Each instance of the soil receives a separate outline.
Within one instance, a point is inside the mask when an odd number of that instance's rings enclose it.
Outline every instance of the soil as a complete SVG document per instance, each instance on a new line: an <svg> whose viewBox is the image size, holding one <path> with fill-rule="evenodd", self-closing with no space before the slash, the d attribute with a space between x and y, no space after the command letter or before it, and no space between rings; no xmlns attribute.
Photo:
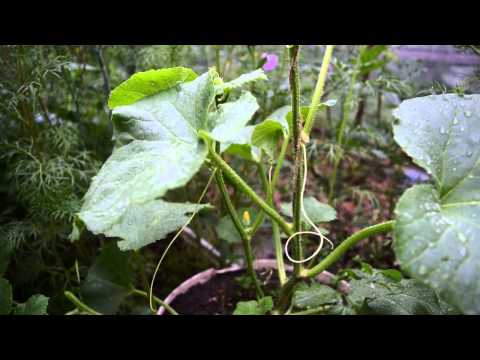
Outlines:
<svg viewBox="0 0 480 360"><path fill-rule="evenodd" d="M194 285L186 292L177 296L170 304L177 312L183 315L232 315L238 301L248 301L256 298L255 293L250 286L245 286L249 279L246 276L246 271L242 269L222 273L218 272L208 281ZM275 271L271 269L257 270L257 275L262 284L265 284L263 288L267 294L271 294L278 286L278 279L275 275Z"/></svg>

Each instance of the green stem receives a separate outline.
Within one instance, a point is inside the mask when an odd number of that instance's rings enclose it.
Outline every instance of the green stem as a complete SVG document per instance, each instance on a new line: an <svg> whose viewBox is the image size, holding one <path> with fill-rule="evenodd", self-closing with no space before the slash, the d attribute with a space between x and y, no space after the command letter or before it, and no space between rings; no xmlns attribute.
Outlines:
<svg viewBox="0 0 480 360"><path fill-rule="evenodd" d="M301 278L295 276L291 278L281 287L276 304L275 312L280 314L284 314L287 310L289 306L293 291L296 285L300 282Z"/></svg>
<svg viewBox="0 0 480 360"><path fill-rule="evenodd" d="M294 151L294 177L293 181L294 185L293 199L292 200L294 233L302 232L301 213L301 192L303 181L303 161L300 148L302 141L302 126L300 114L300 97L299 68L298 63L299 49L299 45L293 45L289 50L291 66L289 78L292 95L291 97L293 121L292 119ZM303 257L302 245L301 244L302 239L299 234L293 241L293 247L294 257L300 261ZM300 263L294 263L294 272L297 277L300 274L302 267Z"/></svg>
<svg viewBox="0 0 480 360"><path fill-rule="evenodd" d="M209 152L210 158L218 167L223 173L232 183L235 187L243 192L254 202L271 218L278 223L284 232L288 235L293 234L292 227L289 223L287 223L281 215L261 198L255 192L220 156L209 146Z"/></svg>
<svg viewBox="0 0 480 360"><path fill-rule="evenodd" d="M225 184L221 171L217 171L215 176L217 184L220 190L223 197L224 202L228 212L241 238L244 249L246 260L247 270L254 284L256 291L257 297L258 299L263 298L264 295L259 282L257 278L255 270L253 264L253 254L251 246L251 237L249 236L244 228L235 208L232 203Z"/></svg>
<svg viewBox="0 0 480 360"><path fill-rule="evenodd" d="M153 295L153 300L166 309L170 314L175 315L179 315L171 306L160 299L154 296ZM138 295L143 297L147 299L149 299L149 295L147 292L137 289L132 289L132 290L131 294Z"/></svg>
<svg viewBox="0 0 480 360"><path fill-rule="evenodd" d="M318 79L307 117L305 123L304 130L307 136L309 135L312 129L316 113L323 93L329 66L331 61L334 45L327 45L320 70Z"/></svg>
<svg viewBox="0 0 480 360"><path fill-rule="evenodd" d="M79 299L71 292L69 291L65 291L64 293L65 297L73 303L77 308L86 312L91 315L104 315L100 313L91 308L85 304Z"/></svg>
<svg viewBox="0 0 480 360"><path fill-rule="evenodd" d="M220 52L220 47L219 45L215 45L215 57L216 69L219 75L221 76L221 69Z"/></svg>
<svg viewBox="0 0 480 360"><path fill-rule="evenodd" d="M265 189L267 193L271 187L272 201L268 201L267 197L267 203L274 209L273 200L273 195L276 185L280 171L283 165L283 162L289 142L289 137L285 137L281 147L280 153L276 163L273 176L271 180L271 184L269 185L267 184L268 188ZM257 216L249 232L252 237L263 223L264 219L264 213L262 210ZM262 182L265 187L265 181L264 179L265 175L263 175L262 178ZM260 165L259 169L263 169L263 165ZM263 170L263 174L265 173Z"/></svg>
<svg viewBox="0 0 480 360"><path fill-rule="evenodd" d="M348 91L343 106L343 115L338 129L337 138L337 144L341 149L344 144L344 135L346 123L350 117L350 113L352 106L352 102L353 92L356 81L359 71L361 63L361 56L363 52L364 47L361 47L360 52L357 58L350 81ZM331 206L333 202L334 193L338 167L341 159L341 156L336 156L334 162L332 173L329 180L329 190L328 201Z"/></svg>
<svg viewBox="0 0 480 360"><path fill-rule="evenodd" d="M287 279L285 267L283 255L283 246L280 235L280 230L278 225L276 222L272 222L272 226L274 245L276 261L277 261L277 269L280 285L283 286L287 281Z"/></svg>
<svg viewBox="0 0 480 360"><path fill-rule="evenodd" d="M271 185L274 190L276 186L276 185L283 163L289 143L289 137L285 137L281 147L280 153L275 167L274 172L272 179L272 183Z"/></svg>
<svg viewBox="0 0 480 360"><path fill-rule="evenodd" d="M325 258L318 264L314 267L310 269L306 270L302 273L302 278L309 278L314 277L319 274L325 270L330 266L340 259L340 257L352 247L360 241L371 236L387 232L392 231L394 227L395 221L391 220L365 228L355 233L342 242L342 243Z"/></svg>

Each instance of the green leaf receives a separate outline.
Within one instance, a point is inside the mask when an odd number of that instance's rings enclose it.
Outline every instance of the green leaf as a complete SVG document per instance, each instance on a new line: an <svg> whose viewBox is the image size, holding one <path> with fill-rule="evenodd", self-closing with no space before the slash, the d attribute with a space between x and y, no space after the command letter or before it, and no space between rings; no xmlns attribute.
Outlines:
<svg viewBox="0 0 480 360"><path fill-rule="evenodd" d="M7 269L9 262L10 256L13 250L13 243L10 241L5 240L7 239L1 239L0 242L0 276L3 276Z"/></svg>
<svg viewBox="0 0 480 360"><path fill-rule="evenodd" d="M273 302L272 297L268 296L263 298L258 301L254 300L250 301L238 302L235 310L233 315L264 315L273 309Z"/></svg>
<svg viewBox="0 0 480 360"><path fill-rule="evenodd" d="M210 72L200 76L194 80L140 100L130 105L117 107L113 111L113 120L117 147L94 178L86 195L80 212L77 216L76 226L78 230L78 220L82 221L90 231L123 238L125 242L120 243L121 249L135 249L159 239L174 230L173 223L180 227L185 219L185 213L192 211L192 205L170 204L159 200L167 191L185 185L201 167L207 155L206 145L202 144L197 135L198 131L204 129L210 130L215 125L210 123L206 112L214 99L213 80L214 74ZM171 213L166 222L159 218L154 220L153 215ZM73 230L72 239L78 238L78 231ZM178 215L178 219L173 219L172 215Z"/></svg>
<svg viewBox="0 0 480 360"><path fill-rule="evenodd" d="M108 103L109 108L113 109L119 106L128 105L132 104L142 99L173 87L183 82L193 81L198 76L191 69L180 67L175 67L173 68L169 68L157 70L151 70L137 73L122 83L112 91Z"/></svg>
<svg viewBox="0 0 480 360"><path fill-rule="evenodd" d="M466 95L462 97L452 94L416 98L404 101L393 114L399 121L394 127L395 140L414 161L432 175L435 185L417 185L407 190L402 196L396 206L395 251L403 269L416 279L432 287L443 298L466 314L480 314L480 284L477 277L480 261L480 239L478 221L480 217L480 114L480 95Z"/></svg>
<svg viewBox="0 0 480 360"><path fill-rule="evenodd" d="M235 139L239 131L242 131L247 123L258 109L258 104L255 97L250 92L244 92L238 100L220 105L218 112L212 114L211 117L212 118L211 123L216 124L210 135L214 139L220 142L229 142Z"/></svg>
<svg viewBox="0 0 480 360"><path fill-rule="evenodd" d="M331 99L324 102L318 104L317 109L317 111L325 107L332 107L336 105L337 101L338 100L332 99ZM307 117L310 110L310 106L301 106L300 109L300 115L303 123L305 121ZM294 132L293 131L292 127L293 115L290 106L290 109L286 115L286 118L288 125L290 133Z"/></svg>
<svg viewBox="0 0 480 360"><path fill-rule="evenodd" d="M260 160L260 149L257 147L252 145L251 139L255 126L245 126L242 130L238 131L231 140L227 142L221 143L221 151L226 153L238 156L248 161L259 162Z"/></svg>
<svg viewBox="0 0 480 360"><path fill-rule="evenodd" d="M12 289L10 284L6 279L0 278L0 315L6 315L10 314L12 307Z"/></svg>
<svg viewBox="0 0 480 360"><path fill-rule="evenodd" d="M119 250L115 242L111 242L105 246L90 268L88 272L86 280L81 289L82 299L88 306L101 313L111 315L116 313L120 305L130 293L132 289L132 269L129 260L129 255Z"/></svg>
<svg viewBox="0 0 480 360"><path fill-rule="evenodd" d="M253 132L252 137L252 144L264 150L267 155L271 158L273 158L279 140L288 136L283 126L279 123L273 120L266 120L256 126Z"/></svg>
<svg viewBox="0 0 480 360"><path fill-rule="evenodd" d="M336 210L327 204L320 202L316 198L312 197L305 197L304 200L304 209L308 216L315 224L324 222L328 222L332 221L336 219ZM283 202L280 206L280 212L289 217L293 217L292 202ZM302 213L302 219L306 224L307 222Z"/></svg>
<svg viewBox="0 0 480 360"><path fill-rule="evenodd" d="M367 313L393 315L440 315L445 314L440 306L438 298L432 290L428 287L412 280L402 280L399 288L376 297L366 302L363 312Z"/></svg>
<svg viewBox="0 0 480 360"><path fill-rule="evenodd" d="M231 244L241 243L241 238L230 216L228 215L221 217L216 228L217 233L220 239L224 240ZM236 210L241 220L244 211L248 211L252 219L256 217L257 211L251 208L241 208Z"/></svg>
<svg viewBox="0 0 480 360"><path fill-rule="evenodd" d="M360 314L380 314L403 315L438 314L444 314L445 312L438 297L432 289L414 280L408 279L402 279L398 282L398 277L392 278L390 273L385 270L372 269L372 273L368 273L355 270L355 274L361 278L350 280L350 291L348 295L348 302L353 305L356 312Z"/></svg>
<svg viewBox="0 0 480 360"><path fill-rule="evenodd" d="M266 120L274 121L280 124L284 130L285 134L289 134L291 133L289 129L290 129L287 117L288 114L291 113L291 107L290 105L286 105L276 109L271 115L267 116Z"/></svg>
<svg viewBox="0 0 480 360"><path fill-rule="evenodd" d="M249 83L254 82L260 80L269 80L262 69L258 69L251 72L244 74L233 80L219 85L217 87L223 91L241 87Z"/></svg>
<svg viewBox="0 0 480 360"><path fill-rule="evenodd" d="M310 285L302 283L295 292L293 300L294 306L298 308L305 309L313 308L325 305L335 304L341 300L341 296L336 290L329 286L318 283L314 283Z"/></svg>
<svg viewBox="0 0 480 360"><path fill-rule="evenodd" d="M259 124L254 126L247 126L240 132L227 144L228 146L226 152L240 156L245 159L250 161L259 162L261 150L263 150L271 157L273 157L274 148L278 140L278 136L282 134L288 134L288 125L285 116L291 107L289 106L285 106L278 109L273 113L266 120ZM276 132L280 130L280 134Z"/></svg>
<svg viewBox="0 0 480 360"><path fill-rule="evenodd" d="M48 315L47 310L48 305L49 301L49 298L43 295L39 294L38 295L34 295L29 298L26 303L17 305L14 311L14 315Z"/></svg>
<svg viewBox="0 0 480 360"><path fill-rule="evenodd" d="M360 63L361 61L360 69L360 73L363 74L369 73L376 69L380 68L387 63L391 59L387 56L382 58L381 55L386 53L388 49L386 45L375 45L371 47L365 47L360 55Z"/></svg>
<svg viewBox="0 0 480 360"><path fill-rule="evenodd" d="M209 131L216 125L211 123L208 114L209 107L213 104L215 95L213 82L214 72L210 71L189 82L183 83L179 85L125 106L116 107L113 111L114 136L117 146L124 145L134 140L141 140L158 141L170 143L177 143L196 147L199 142L198 135L198 130L205 130Z"/></svg>

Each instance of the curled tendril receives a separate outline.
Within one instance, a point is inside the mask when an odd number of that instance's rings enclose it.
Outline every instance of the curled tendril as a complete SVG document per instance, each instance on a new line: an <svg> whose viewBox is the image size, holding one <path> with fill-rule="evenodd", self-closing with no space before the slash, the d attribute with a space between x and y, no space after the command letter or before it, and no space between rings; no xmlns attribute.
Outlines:
<svg viewBox="0 0 480 360"><path fill-rule="evenodd" d="M306 149L304 144L301 145L304 159L304 175L302 187L300 194L301 212L306 221L315 231L300 231L293 234L288 238L285 244L284 251L286 256L290 262L299 264L304 263L312 259L319 254L323 247L325 240L329 243L332 249L334 246L331 240L322 234L320 230L313 222L308 216L304 208L303 198L306 185L307 177L307 160ZM314 235L319 237L320 241L319 245L313 254L306 259L300 260L293 259L290 255L288 251L288 246L291 240L297 236L301 235L304 234Z"/></svg>

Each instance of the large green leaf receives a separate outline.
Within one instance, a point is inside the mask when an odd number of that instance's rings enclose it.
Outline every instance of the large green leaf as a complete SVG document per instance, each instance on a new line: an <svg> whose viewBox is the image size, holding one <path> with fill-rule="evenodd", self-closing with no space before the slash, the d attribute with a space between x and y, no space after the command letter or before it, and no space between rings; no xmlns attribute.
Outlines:
<svg viewBox="0 0 480 360"><path fill-rule="evenodd" d="M350 289L347 299L357 314L379 314L402 315L414 315L429 314L436 315L448 313L441 301L432 289L414 280L410 279L397 278L397 272L392 269L388 270L381 270L370 268L369 272L354 270L356 278L350 281Z"/></svg>
<svg viewBox="0 0 480 360"><path fill-rule="evenodd" d="M120 245L122 249L136 249L161 238L175 229L173 225L180 227L185 219L185 214L192 211L193 205L170 204L159 200L167 191L185 185L199 169L206 158L207 150L198 138L197 131L203 129L210 129L207 111L214 98L213 74L209 72L192 81L142 99L132 104L116 107L113 111L113 120L117 147L94 179L84 199L83 207L77 217L95 234L101 233L111 236L117 236L125 239ZM155 215L161 215L166 213L172 214L164 221L153 220ZM172 219L173 215L178 215L177 219Z"/></svg>
<svg viewBox="0 0 480 360"><path fill-rule="evenodd" d="M11 312L12 306L12 291L10 283L5 279L1 278L0 279L0 315L7 315Z"/></svg>
<svg viewBox="0 0 480 360"><path fill-rule="evenodd" d="M170 143L176 143L193 146L190 150L194 151L199 142L197 134L199 130L211 130L214 124L209 123L208 111L214 100L215 95L213 81L215 73L210 71L193 80L144 98L132 104L116 107L113 111L114 136L118 147L135 140L164 141Z"/></svg>
<svg viewBox="0 0 480 360"><path fill-rule="evenodd" d="M14 311L14 315L47 315L47 309L49 301L49 298L43 295L39 294L40 295L34 295L29 298L26 303L17 305Z"/></svg>
<svg viewBox="0 0 480 360"><path fill-rule="evenodd" d="M480 313L480 282L477 277L480 270L480 235L478 222L480 212L480 95L466 95L462 97L452 94L411 99L403 102L393 115L400 121L394 126L395 140L413 159L419 165L433 176L434 185L417 185L407 190L402 196L396 207L395 244L395 251L403 269L413 277L432 287L446 300L465 313L470 314Z"/></svg>
<svg viewBox="0 0 480 360"><path fill-rule="evenodd" d="M95 260L88 272L86 280L81 289L82 298L87 305L103 314L115 314L123 301L132 292L132 270L129 261L129 257L128 253L122 252L118 249L117 244L113 242L106 245L102 250L100 254Z"/></svg>
<svg viewBox="0 0 480 360"><path fill-rule="evenodd" d="M110 96L108 104L111 110L119 106L132 104L144 98L155 94L175 86L183 82L194 80L197 76L191 69L180 67L176 67L172 68L169 68L157 70L152 70L136 73L113 90Z"/></svg>
<svg viewBox="0 0 480 360"><path fill-rule="evenodd" d="M193 72L183 68L173 68L138 74L125 82L112 92L112 119L114 127L115 150L94 178L85 198L80 212L76 217L72 240L78 238L83 225L96 234L119 237L123 239L119 244L122 250L137 249L162 238L182 225L196 208L194 204L177 204L165 202L159 199L169 190L184 186L199 170L207 156L207 149L199 135L200 131L210 133L211 138L226 144L245 130L245 126L258 108L257 100L247 91L236 101L224 104L215 110L215 83L218 79L218 74L212 70L198 77Z"/></svg>

